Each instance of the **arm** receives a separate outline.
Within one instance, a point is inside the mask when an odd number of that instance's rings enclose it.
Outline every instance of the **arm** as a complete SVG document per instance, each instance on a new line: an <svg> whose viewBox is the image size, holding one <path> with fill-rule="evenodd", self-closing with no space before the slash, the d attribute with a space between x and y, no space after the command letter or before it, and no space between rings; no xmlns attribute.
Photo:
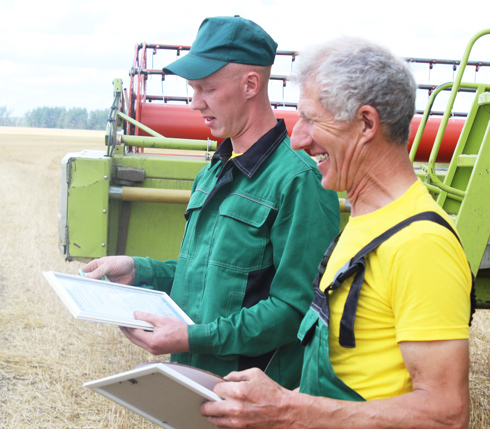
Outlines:
<svg viewBox="0 0 490 429"><path fill-rule="evenodd" d="M106 274L110 281L123 284L132 285L137 285L144 283L150 285L155 289L169 292L173 281L173 275L175 271L176 261L172 260L163 262L145 258L124 256L109 256L93 260L82 268L88 278L100 279Z"/></svg>
<svg viewBox="0 0 490 429"><path fill-rule="evenodd" d="M172 286L176 268L177 266L177 260L160 261L149 258L133 257L135 273L132 285L147 285L153 289L170 293Z"/></svg>
<svg viewBox="0 0 490 429"><path fill-rule="evenodd" d="M315 397L284 389L269 379L259 371L254 369L232 374L226 377L228 383L220 383L215 388L216 393L226 399L221 402L208 402L202 405L202 413L214 424L220 427L289 428L390 428L394 427L401 428L463 428L467 427L469 406L468 369L469 363L467 339L446 341L401 343L400 347L405 363L413 381L413 391L397 397L365 402L353 402L334 400L322 397Z"/></svg>

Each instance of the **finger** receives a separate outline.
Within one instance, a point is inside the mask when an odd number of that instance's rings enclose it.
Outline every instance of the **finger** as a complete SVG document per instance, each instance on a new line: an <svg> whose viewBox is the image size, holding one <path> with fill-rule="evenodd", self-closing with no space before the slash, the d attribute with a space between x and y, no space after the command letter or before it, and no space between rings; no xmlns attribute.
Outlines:
<svg viewBox="0 0 490 429"><path fill-rule="evenodd" d="M126 337L134 339L141 342L147 342L147 340L153 336L153 332L137 328L127 328L126 326L124 333L128 335Z"/></svg>
<svg viewBox="0 0 490 429"><path fill-rule="evenodd" d="M133 315L136 320L146 321L154 326L162 326L164 317L150 313L143 312L139 311L135 311Z"/></svg>
<svg viewBox="0 0 490 429"><path fill-rule="evenodd" d="M207 418L210 423L220 428L245 427L237 424L235 425L233 421L234 420L229 411L227 411L226 407L223 407L224 402L218 401L210 401L202 404L200 410L202 415Z"/></svg>
<svg viewBox="0 0 490 429"><path fill-rule="evenodd" d="M106 274L101 274L101 271L103 270L97 269L93 270L95 271L87 272L85 277L95 279L99 279L105 275Z"/></svg>
<svg viewBox="0 0 490 429"><path fill-rule="evenodd" d="M121 331L128 339L132 340L133 336L133 334L134 328L131 328L120 326L119 327Z"/></svg>
<svg viewBox="0 0 490 429"><path fill-rule="evenodd" d="M224 379L227 381L237 382L244 381L248 381L252 378L253 374L257 371L261 371L255 368L251 368L243 371L234 371L225 376Z"/></svg>
<svg viewBox="0 0 490 429"><path fill-rule="evenodd" d="M92 261L91 263L82 268L82 270L88 278L99 279L106 275L107 269L107 267L103 264L99 265L96 261Z"/></svg>
<svg viewBox="0 0 490 429"><path fill-rule="evenodd" d="M206 417L212 417L217 418L226 416L226 409L223 401L206 401L201 405L200 410L201 414Z"/></svg>
<svg viewBox="0 0 490 429"><path fill-rule="evenodd" d="M223 382L221 382L216 384L213 389L213 392L217 394L219 396L224 399L231 399L235 398L237 394L236 394L235 390L236 384L231 383L227 381Z"/></svg>
<svg viewBox="0 0 490 429"><path fill-rule="evenodd" d="M97 269L104 265L104 258L98 258L100 259L95 259L89 262L83 267L81 268L83 272L88 273L92 272Z"/></svg>
<svg viewBox="0 0 490 429"><path fill-rule="evenodd" d="M127 339L128 339L134 344L148 351L150 351L147 343L148 335L151 337L152 333L143 331L144 330L124 327L120 327L121 330Z"/></svg>
<svg viewBox="0 0 490 429"><path fill-rule="evenodd" d="M214 417L210 416L206 418L211 424L219 428L220 429L226 429L234 427L228 424L228 420L230 420L223 417Z"/></svg>
<svg viewBox="0 0 490 429"><path fill-rule="evenodd" d="M83 272L87 273L92 271L97 268L98 264L98 261L96 260L92 260L83 267L81 268Z"/></svg>

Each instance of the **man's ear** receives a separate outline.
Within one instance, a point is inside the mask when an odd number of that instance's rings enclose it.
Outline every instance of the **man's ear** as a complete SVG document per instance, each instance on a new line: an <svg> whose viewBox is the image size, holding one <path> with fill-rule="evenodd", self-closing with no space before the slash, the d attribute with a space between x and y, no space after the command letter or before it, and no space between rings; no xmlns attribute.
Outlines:
<svg viewBox="0 0 490 429"><path fill-rule="evenodd" d="M364 137L364 141L369 141L373 139L380 128L380 124L379 115L376 109L369 105L364 105L359 108L357 117L361 128L361 132Z"/></svg>
<svg viewBox="0 0 490 429"><path fill-rule="evenodd" d="M262 84L260 75L256 72L255 71L251 71L246 75L245 84L245 92L246 98L253 98L259 91Z"/></svg>

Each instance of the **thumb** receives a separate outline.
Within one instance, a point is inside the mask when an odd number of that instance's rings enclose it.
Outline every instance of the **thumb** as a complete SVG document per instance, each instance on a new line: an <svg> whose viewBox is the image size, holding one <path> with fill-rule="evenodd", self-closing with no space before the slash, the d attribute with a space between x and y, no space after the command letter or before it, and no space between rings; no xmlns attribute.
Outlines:
<svg viewBox="0 0 490 429"><path fill-rule="evenodd" d="M105 274L102 269L98 268L97 268L92 271L84 273L86 277L94 279L98 279L102 278Z"/></svg>
<svg viewBox="0 0 490 429"><path fill-rule="evenodd" d="M89 263L83 267L79 270L80 275L90 278L97 279L101 278L105 273L104 271L99 264L98 261L94 260Z"/></svg>
<svg viewBox="0 0 490 429"><path fill-rule="evenodd" d="M139 311L135 311L133 314L135 319L145 321L150 323L154 325L155 327L157 324L157 320L160 316L153 314Z"/></svg>

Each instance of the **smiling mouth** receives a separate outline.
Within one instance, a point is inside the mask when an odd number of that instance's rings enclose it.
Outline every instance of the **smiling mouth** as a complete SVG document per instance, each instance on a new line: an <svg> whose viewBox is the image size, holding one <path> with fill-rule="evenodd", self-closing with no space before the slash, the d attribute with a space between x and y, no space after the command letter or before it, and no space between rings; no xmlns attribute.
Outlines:
<svg viewBox="0 0 490 429"><path fill-rule="evenodd" d="M205 124L208 125L212 123L216 118L214 117L204 117Z"/></svg>

